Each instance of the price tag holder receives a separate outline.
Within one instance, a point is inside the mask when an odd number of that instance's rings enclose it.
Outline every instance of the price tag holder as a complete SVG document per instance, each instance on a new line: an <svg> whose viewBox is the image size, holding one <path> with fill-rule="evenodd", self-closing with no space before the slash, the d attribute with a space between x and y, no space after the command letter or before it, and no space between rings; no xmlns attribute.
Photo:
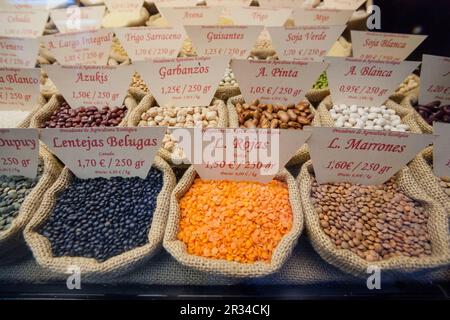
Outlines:
<svg viewBox="0 0 450 320"><path fill-rule="evenodd" d="M427 37L423 35L401 34L358 31L351 31L353 54L354 58L365 60L380 61L395 61L400 62L406 59Z"/></svg>
<svg viewBox="0 0 450 320"><path fill-rule="evenodd" d="M192 6L194 7L161 7L160 10L163 16L168 22L170 26L200 25L214 25L218 24L221 15L224 8L220 7Z"/></svg>
<svg viewBox="0 0 450 320"><path fill-rule="evenodd" d="M63 33L89 31L97 30L101 28L102 19L105 12L105 6L92 6L88 7L71 7L63 9L55 9L50 12L51 18L60 32Z"/></svg>
<svg viewBox="0 0 450 320"><path fill-rule="evenodd" d="M37 129L0 129L0 175L9 176L22 176L33 179L37 176L37 171L39 155L39 133Z"/></svg>
<svg viewBox="0 0 450 320"><path fill-rule="evenodd" d="M353 13L353 10L322 9L302 8L297 8L293 10L293 14L294 20L296 25L307 26L314 25L329 26L333 26L346 25Z"/></svg>
<svg viewBox="0 0 450 320"><path fill-rule="evenodd" d="M446 57L427 55L423 55L420 82L420 88L419 103L423 105L430 103L437 100L441 101L442 105L450 104L450 57Z"/></svg>
<svg viewBox="0 0 450 320"><path fill-rule="evenodd" d="M379 185L387 181L416 156L419 152L433 141L434 136L399 132L383 131L356 129L319 127L313 127L311 137L308 142L314 169L317 180L320 184L346 182L367 185Z"/></svg>
<svg viewBox="0 0 450 320"><path fill-rule="evenodd" d="M144 0L104 0L106 6L110 12L136 12L140 10L144 3Z"/></svg>
<svg viewBox="0 0 450 320"><path fill-rule="evenodd" d="M173 130L172 135L185 143L181 145L191 162L202 179L217 180L254 181L265 183L269 182L284 166L298 149L304 144L311 134L310 130L250 129L235 129L215 128L202 129L198 128L186 129L182 128Z"/></svg>
<svg viewBox="0 0 450 320"><path fill-rule="evenodd" d="M38 100L40 87L40 68L26 69L22 69L0 68L0 110L17 110L30 111L35 107Z"/></svg>
<svg viewBox="0 0 450 320"><path fill-rule="evenodd" d="M126 178L135 177L146 178L161 144L166 128L162 127L134 128L118 127L112 128L80 128L58 129L42 129L41 134L41 139L64 164L80 179L122 177Z"/></svg>
<svg viewBox="0 0 450 320"><path fill-rule="evenodd" d="M305 0L258 0L259 3L261 7L268 8L278 8L282 7L289 8L296 8L303 7Z"/></svg>
<svg viewBox="0 0 450 320"><path fill-rule="evenodd" d="M222 78L229 61L228 57L218 56L213 57L202 57L188 58L166 59L158 59L150 61L141 61L134 64L144 80L160 106L172 105L180 107L201 106L207 106L209 105Z"/></svg>
<svg viewBox="0 0 450 320"><path fill-rule="evenodd" d="M113 31L106 29L102 29L100 30L83 32L79 32L67 34L58 34L42 37L41 39L45 46L55 57L61 65L106 65L107 63L113 40Z"/></svg>
<svg viewBox="0 0 450 320"><path fill-rule="evenodd" d="M233 58L247 58L249 55L252 48L263 29L263 26L186 26L185 28L188 35L197 50L198 56L211 56L222 55L229 56Z"/></svg>
<svg viewBox="0 0 450 320"><path fill-rule="evenodd" d="M273 8L251 7L234 7L230 9L230 14L233 21L235 25L252 25L275 26L282 26L286 21L292 13L292 8Z"/></svg>
<svg viewBox="0 0 450 320"><path fill-rule="evenodd" d="M69 66L49 65L43 67L50 78L72 108L76 108L90 106L95 106L99 108L107 106L112 107L120 106L123 102L125 97L134 72L134 66Z"/></svg>
<svg viewBox="0 0 450 320"><path fill-rule="evenodd" d="M331 92L332 99L335 104L357 105L362 106L378 106L383 104L395 90L400 83L420 65L420 62L407 61L401 62L394 62L366 61L350 58L326 57L325 61L330 63L327 72L328 81Z"/></svg>
<svg viewBox="0 0 450 320"><path fill-rule="evenodd" d="M439 177L450 177L450 145L448 142L450 135L450 124L438 122L433 122L433 131L436 136L434 143L433 154L433 167L435 175Z"/></svg>
<svg viewBox="0 0 450 320"><path fill-rule="evenodd" d="M137 61L166 58L176 58L178 55L183 43L184 37L184 29L180 26L176 27L146 27L124 28L115 29L115 33L124 48L130 57L132 61Z"/></svg>
<svg viewBox="0 0 450 320"><path fill-rule="evenodd" d="M231 60L231 66L246 102L251 102L258 98L261 103L284 104L298 103L302 100L307 92L326 68L328 64L320 62L280 61L276 60Z"/></svg>
<svg viewBox="0 0 450 320"><path fill-rule="evenodd" d="M324 0L324 3L327 8L332 8L350 10L356 10L364 4L367 0Z"/></svg>
<svg viewBox="0 0 450 320"><path fill-rule="evenodd" d="M42 10L22 10L13 9L9 10L4 10L0 11L0 36L9 37L34 38L41 36L42 34L49 15L48 11Z"/></svg>
<svg viewBox="0 0 450 320"><path fill-rule="evenodd" d="M343 25L341 26L302 26L290 28L282 27L269 27L267 28L273 40L273 44L281 60L308 61L322 61L335 42L347 26Z"/></svg>
<svg viewBox="0 0 450 320"><path fill-rule="evenodd" d="M18 38L0 37L0 67L32 68L36 67L35 66L39 48L39 40L31 38Z"/></svg>

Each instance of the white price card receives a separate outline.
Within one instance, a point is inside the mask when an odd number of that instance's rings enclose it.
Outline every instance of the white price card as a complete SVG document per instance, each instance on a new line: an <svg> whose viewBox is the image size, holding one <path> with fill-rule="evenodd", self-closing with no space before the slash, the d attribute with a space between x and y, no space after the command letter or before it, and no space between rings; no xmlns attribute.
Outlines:
<svg viewBox="0 0 450 320"><path fill-rule="evenodd" d="M124 48L132 61L138 61L165 58L176 58L178 55L183 43L185 33L183 27L179 26L177 27L145 27L125 28L115 29L115 33L121 44Z"/></svg>
<svg viewBox="0 0 450 320"><path fill-rule="evenodd" d="M230 14L233 21L235 25L252 25L275 26L282 26L286 21L292 13L292 8L273 8L251 7L232 7L230 10Z"/></svg>
<svg viewBox="0 0 450 320"><path fill-rule="evenodd" d="M450 124L438 122L433 122L433 131L436 136L434 143L433 154L433 167L435 175L439 177L450 177L450 146L449 142L450 134Z"/></svg>
<svg viewBox="0 0 450 320"><path fill-rule="evenodd" d="M179 58L175 59L157 59L150 61L139 61L134 64L148 86L150 91L157 101L160 106L170 105L182 107L199 106L207 106L209 105L224 74L229 61L229 57L217 56L212 57Z"/></svg>
<svg viewBox="0 0 450 320"><path fill-rule="evenodd" d="M231 66L246 102L250 103L258 98L261 103L282 104L288 104L301 102L308 91L326 68L328 64L320 62L280 61L276 60L231 60Z"/></svg>
<svg viewBox="0 0 450 320"><path fill-rule="evenodd" d="M42 34L49 15L48 11L42 10L2 10L0 13L0 36L9 37L34 38L41 36Z"/></svg>
<svg viewBox="0 0 450 320"><path fill-rule="evenodd" d="M386 33L359 31L353 31L352 29L351 34L353 54L354 58L365 60L380 61L403 61L428 37L423 35L403 34Z"/></svg>
<svg viewBox="0 0 450 320"><path fill-rule="evenodd" d="M50 12L50 16L53 21L60 32L63 33L98 30L101 28L102 19L105 12L105 6L96 6L84 7L72 6L67 8L61 9L55 9Z"/></svg>
<svg viewBox="0 0 450 320"><path fill-rule="evenodd" d="M400 132L341 128L313 127L311 137L308 142L316 178L319 183L347 182L355 184L372 185L378 185L387 181L416 156L419 152L433 141L433 136Z"/></svg>
<svg viewBox="0 0 450 320"><path fill-rule="evenodd" d="M274 8L284 7L289 8L303 7L305 0L258 0L259 3L261 7Z"/></svg>
<svg viewBox="0 0 450 320"><path fill-rule="evenodd" d="M450 104L450 57L435 56L429 55L423 55L420 79L420 88L419 103L423 105L430 103L437 100L441 101L442 105Z"/></svg>
<svg viewBox="0 0 450 320"><path fill-rule="evenodd" d="M0 110L16 110L31 111L36 105L38 100L40 87L40 69L38 68L19 69L5 68L0 68Z"/></svg>
<svg viewBox="0 0 450 320"><path fill-rule="evenodd" d="M143 5L144 4L144 0L104 0L106 6L110 12L138 12Z"/></svg>
<svg viewBox="0 0 450 320"><path fill-rule="evenodd" d="M285 165L296 151L304 144L311 134L310 130L250 129L228 129L222 128L216 129L210 128L206 129L196 128L189 129L179 128L173 130L172 135L179 141L183 141L180 145L202 179L215 180L255 181L263 183L269 182Z"/></svg>
<svg viewBox="0 0 450 320"><path fill-rule="evenodd" d="M293 16L295 24L299 26L321 25L324 26L333 26L346 25L352 15L353 11L351 10L325 9L299 8L295 8L293 11Z"/></svg>
<svg viewBox="0 0 450 320"><path fill-rule="evenodd" d="M401 82L419 66L420 62L409 61L397 62L366 61L350 58L326 57L324 60L330 64L327 70L327 75L333 103L351 105L355 104L361 106L379 106L383 104L395 90Z"/></svg>
<svg viewBox="0 0 450 320"><path fill-rule="evenodd" d="M185 28L188 35L196 49L199 56L211 56L222 55L229 56L233 58L247 58L249 55L252 48L263 29L263 26L186 26Z"/></svg>
<svg viewBox="0 0 450 320"><path fill-rule="evenodd" d="M126 127L115 127L111 128L77 128L55 129L42 129L41 134L41 139L64 164L80 179L122 177L126 178L135 177L146 178L161 144L166 128L162 127L130 128Z"/></svg>
<svg viewBox="0 0 450 320"><path fill-rule="evenodd" d="M197 6L192 7L162 7L159 9L163 16L168 22L170 26L200 25L214 25L218 24L221 15L223 11L223 7L215 7Z"/></svg>
<svg viewBox="0 0 450 320"><path fill-rule="evenodd" d="M13 8L23 10L23 9L46 10L54 9L55 8L66 7L75 2L72 0L0 0L0 7L5 8Z"/></svg>
<svg viewBox="0 0 450 320"><path fill-rule="evenodd" d="M69 66L49 65L43 67L50 78L72 108L92 106L99 108L107 106L112 107L121 106L126 96L128 87L132 79L132 75L135 71L133 66Z"/></svg>
<svg viewBox="0 0 450 320"><path fill-rule="evenodd" d="M324 3L327 8L333 8L349 10L355 10L362 6L363 4L367 2L367 0L324 0Z"/></svg>
<svg viewBox="0 0 450 320"><path fill-rule="evenodd" d="M108 60L109 55L113 41L113 31L106 29L100 29L102 30L77 32L66 34L58 34L42 37L41 39L45 46L55 57L61 65L106 65Z"/></svg>
<svg viewBox="0 0 450 320"><path fill-rule="evenodd" d="M322 61L346 27L344 24L340 26L302 26L290 28L282 27L267 27L268 30L271 35L272 41L280 59L285 60L310 61Z"/></svg>
<svg viewBox="0 0 450 320"><path fill-rule="evenodd" d="M2 129L0 131L0 176L23 176L29 178L35 178L37 175L37 171L39 156L39 133L37 129Z"/></svg>
<svg viewBox="0 0 450 320"><path fill-rule="evenodd" d="M0 37L0 67L7 67L30 68L35 68L39 47L39 40L36 38L20 38Z"/></svg>

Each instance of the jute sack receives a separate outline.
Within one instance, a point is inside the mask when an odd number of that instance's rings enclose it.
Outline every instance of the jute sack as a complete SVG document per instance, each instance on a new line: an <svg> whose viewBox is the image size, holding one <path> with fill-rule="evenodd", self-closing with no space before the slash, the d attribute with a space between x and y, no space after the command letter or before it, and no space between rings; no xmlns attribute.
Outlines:
<svg viewBox="0 0 450 320"><path fill-rule="evenodd" d="M326 97L330 95L331 93L329 88L325 88L321 89L311 89L306 93L305 98L310 102L313 104L317 105L318 104Z"/></svg>
<svg viewBox="0 0 450 320"><path fill-rule="evenodd" d="M152 107L157 106L157 102L151 94L147 94L141 101L137 107L131 113L128 120L128 127L135 127L139 126L141 119L142 114L147 111ZM212 102L212 105L216 104L218 107L218 121L217 128L226 128L228 122L227 109L224 102L222 100L214 98ZM181 155L169 152L168 150L161 147L159 151L158 155L170 164L178 165L183 160Z"/></svg>
<svg viewBox="0 0 450 320"><path fill-rule="evenodd" d="M239 86L223 85L225 86L219 86L217 90L216 89L215 97L223 101L227 101L229 98L240 95L241 93Z"/></svg>
<svg viewBox="0 0 450 320"><path fill-rule="evenodd" d="M157 198L157 202L148 236L148 243L146 244L100 262L93 258L75 257L53 257L50 241L38 232L52 214L58 195L70 185L73 175L68 168L64 168L60 176L50 189L44 195L41 206L26 227L24 233L24 237L38 264L43 267L59 274L65 273L68 267L72 265L79 266L84 277L94 276L109 276L118 275L128 271L142 263L153 256L161 247L167 219L170 199L170 195L176 183L175 177L169 165L159 157L156 157L152 167L159 169L163 174L163 186Z"/></svg>
<svg viewBox="0 0 450 320"><path fill-rule="evenodd" d="M343 249L338 249L325 233L320 225L318 214L311 200L310 195L314 172L312 162L308 161L303 166L297 180L300 186L300 195L305 216L306 227L309 238L314 248L324 260L333 265L346 272L356 276L367 277L367 268L371 265L376 265L383 271L394 271L407 272L416 271L428 268L435 268L444 266L450 263L450 242L448 230L449 226L448 217L442 209L441 205L428 196L424 190L418 185L412 176L410 170L406 167L399 172L396 177L397 183L404 194L413 199L421 203L429 214L428 227L432 249L432 255L424 258L416 258L403 256L375 262L368 262L349 250Z"/></svg>
<svg viewBox="0 0 450 320"><path fill-rule="evenodd" d="M8 254L17 255L19 249L26 249L22 232L27 224L38 209L41 203L44 193L51 187L58 177L62 169L61 165L46 148L41 145L39 159L43 166L43 171L42 175L37 183L25 199L20 208L18 215L13 221L10 227L4 231L0 232L0 262Z"/></svg>
<svg viewBox="0 0 450 320"><path fill-rule="evenodd" d="M422 189L426 191L430 197L435 199L442 204L445 211L450 215L450 197L446 195L438 183L438 178L434 175L432 167L433 159L433 147L431 146L422 151L414 160L412 160L408 166L410 169L412 175Z"/></svg>
<svg viewBox="0 0 450 320"><path fill-rule="evenodd" d="M37 104L30 112L25 118L25 119L20 122L17 126L17 128L29 128L31 121L31 120L36 112L37 113L47 102L47 101L43 95L39 95L39 99Z"/></svg>
<svg viewBox="0 0 450 320"><path fill-rule="evenodd" d="M404 92L399 92L397 91L393 93L390 97L390 99L399 104L402 104L402 101L407 97L411 95L415 95L417 98L418 90L419 92L420 81L420 77L414 74L411 74L411 76L414 80L414 81L418 83L418 86L415 88L408 90Z"/></svg>
<svg viewBox="0 0 450 320"><path fill-rule="evenodd" d="M294 178L287 170L283 169L276 175L275 179L286 182L289 190L289 198L293 214L293 220L292 229L283 237L273 253L271 263L257 262L250 264L208 258L192 255L187 253L185 244L177 239L180 218L180 214L178 201L187 191L193 183L197 175L192 165L186 172L175 188L171 196L170 205L170 211L166 231L164 237L163 246L177 261L186 266L199 270L227 276L244 278L261 277L278 271L291 254L303 229L303 217L298 188Z"/></svg>
<svg viewBox="0 0 450 320"><path fill-rule="evenodd" d="M242 95L241 95L230 98L227 102L228 120L229 128L239 128L239 124L238 115L235 107L237 103L243 104L245 101ZM292 166L297 165L304 162L305 156L308 156L309 152L308 146L306 144L300 148L285 166ZM320 119L319 115L312 105L310 105L310 111L314 114L314 118L312 122L312 126L317 127L321 126Z"/></svg>
<svg viewBox="0 0 450 320"><path fill-rule="evenodd" d="M411 133L422 133L420 129L415 120L414 113L408 108L402 106L398 104L391 100L388 100L383 104L387 107L394 110L401 118L402 123L409 125ZM329 111L333 106L332 100L330 95L323 100L318 106L317 111L320 117L320 122L322 126L327 127L334 127L334 121L331 117Z"/></svg>
<svg viewBox="0 0 450 320"><path fill-rule="evenodd" d="M413 106L418 104L418 98L419 90L417 89L410 93L409 95L405 96L401 103L401 105L405 108L410 109L413 114L416 123L420 129L422 133L428 134L432 134L433 132L433 127L426 122L419 113L415 110Z"/></svg>
<svg viewBox="0 0 450 320"><path fill-rule="evenodd" d="M64 100L62 95L58 94L51 97L49 101L36 112L31 119L30 124L30 128L41 128L44 124L53 114L56 111L60 108L61 104ZM118 126L124 126L128 123L128 119L133 109L137 107L138 102L133 95L129 94L124 100L124 104L127 108L127 112L123 120Z"/></svg>

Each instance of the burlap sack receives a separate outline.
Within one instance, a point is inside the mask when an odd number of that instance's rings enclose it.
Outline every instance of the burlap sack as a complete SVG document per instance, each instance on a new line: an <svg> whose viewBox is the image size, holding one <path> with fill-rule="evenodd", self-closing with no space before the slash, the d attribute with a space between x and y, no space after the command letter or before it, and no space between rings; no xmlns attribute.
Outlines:
<svg viewBox="0 0 450 320"><path fill-rule="evenodd" d="M37 113L47 102L47 101L43 95L39 95L39 99L37 104L30 112L25 119L20 122L17 126L17 128L29 128L31 121L31 120L36 112Z"/></svg>
<svg viewBox="0 0 450 320"><path fill-rule="evenodd" d="M216 91L215 96L217 98L223 101L227 101L230 98L241 94L241 92L239 86L223 85L225 86L219 86Z"/></svg>
<svg viewBox="0 0 450 320"><path fill-rule="evenodd" d="M187 253L185 244L177 239L180 216L178 201L190 187L196 178L197 174L192 165L186 172L175 188L171 196L169 217L163 243L164 248L179 262L184 265L201 271L205 271L232 277L250 278L264 276L278 271L290 255L297 242L303 228L303 217L300 199L298 196L298 188L294 178L284 169L279 172L275 178L279 180L287 183L289 190L289 199L291 204L293 215L293 220L292 229L282 239L274 251L271 263L257 262L252 264L248 264L208 258L192 255Z"/></svg>
<svg viewBox="0 0 450 320"><path fill-rule="evenodd" d="M419 113L415 110L413 106L418 104L418 101L419 89L417 89L412 91L409 95L405 96L403 100L401 101L401 105L405 108L410 109L413 114L416 123L420 129L422 133L428 134L432 134L433 132L433 127L426 122Z"/></svg>
<svg viewBox="0 0 450 320"><path fill-rule="evenodd" d="M137 127L141 119L142 114L148 110L152 107L157 106L157 102L151 94L147 94L141 101L131 114L128 120L128 127ZM227 109L223 101L215 98L212 102L212 104L218 104L218 118L219 116L217 127L220 128L226 128L228 123ZM170 164L173 165L177 165L182 162L183 159L180 158L178 154L172 153L162 147L161 147L159 151L158 155Z"/></svg>
<svg viewBox="0 0 450 320"><path fill-rule="evenodd" d="M438 178L434 175L432 167L433 159L433 147L431 146L422 151L414 160L410 162L409 167L412 175L422 189L426 191L430 197L435 199L442 204L445 211L450 215L450 198L443 190L438 183Z"/></svg>
<svg viewBox="0 0 450 320"><path fill-rule="evenodd" d="M398 104L391 100L388 100L383 104L387 107L394 110L401 118L402 123L409 125L411 133L422 133L415 120L414 114L411 109L402 106ZM319 105L317 109L320 118L320 122L322 126L327 127L334 127L334 121L331 117L329 111L333 106L331 95L325 98Z"/></svg>
<svg viewBox="0 0 450 320"><path fill-rule="evenodd" d="M61 104L64 100L62 95L58 94L51 97L49 101L36 112L32 117L30 121L30 128L40 128L53 114L56 111L60 108ZM128 123L128 119L132 111L137 107L138 103L135 97L131 94L130 94L125 98L124 103L127 108L127 113L122 121L118 126L124 126Z"/></svg>
<svg viewBox="0 0 450 320"><path fill-rule="evenodd" d="M297 179L300 186L300 195L305 216L306 229L310 240L314 248L324 260L333 265L346 272L356 276L367 277L367 268L372 265L380 267L382 271L399 271L404 272L417 271L428 268L433 268L443 266L450 263L450 240L448 231L449 225L449 220L439 203L430 198L426 193L416 182L412 176L410 170L406 167L401 170L397 175L396 179L399 186L403 193L409 197L421 203L427 211L429 215L428 227L432 249L432 255L424 258L416 258L403 256L375 262L368 262L349 250L336 248L334 244L324 232L320 224L319 218L310 197L313 176L314 172L311 161L303 165L301 172Z"/></svg>
<svg viewBox="0 0 450 320"><path fill-rule="evenodd" d="M22 253L26 247L24 241L22 232L27 224L40 206L44 193L51 187L58 177L62 169L62 167L49 151L41 145L39 157L43 164L43 173L38 182L25 199L20 208L19 213L13 221L11 226L4 231L0 232L0 262L5 259L14 258L7 255L16 256Z"/></svg>
<svg viewBox="0 0 450 320"><path fill-rule="evenodd" d="M319 104L323 99L331 94L330 89L328 88L325 88L321 89L312 89L307 92L305 96L306 99L310 102L315 105Z"/></svg>
<svg viewBox="0 0 450 320"><path fill-rule="evenodd" d="M50 241L38 232L41 227L52 214L58 195L66 188L70 185L73 175L68 168L64 168L58 179L50 189L45 194L41 206L25 229L24 234L25 239L35 258L38 264L43 267L59 274L66 273L69 266L74 265L80 267L81 274L85 277L96 276L112 276L121 274L128 271L151 258L161 247L167 220L170 199L170 195L176 183L175 177L169 165L159 157L156 157L152 167L159 169L163 174L163 186L157 198L157 203L148 237L148 243L144 245L110 258L102 262L100 262L93 258L75 257L53 257Z"/></svg>
<svg viewBox="0 0 450 320"><path fill-rule="evenodd" d="M276 57L276 51L273 49L257 49L255 48L251 50L250 55L251 57L255 57L260 60L264 60L273 59L275 60L279 58Z"/></svg>
<svg viewBox="0 0 450 320"><path fill-rule="evenodd" d="M227 103L228 119L228 123L230 128L239 128L239 124L238 115L236 111L235 105L238 103L244 103L245 101L242 95L239 95L228 99ZM303 145L294 155L286 165L287 166L294 166L304 162L303 158L309 154L309 149L307 144ZM311 111L314 115L314 118L311 125L317 127L321 126L320 119L319 115L312 105L310 107Z"/></svg>
<svg viewBox="0 0 450 320"><path fill-rule="evenodd" d="M419 84L418 87L406 91L401 93L396 91L390 97L390 99L399 104L402 104L402 102L405 98L410 96L411 95L415 95L417 96L419 89L420 83L420 79L417 75L413 74L411 76L413 77L415 81Z"/></svg>

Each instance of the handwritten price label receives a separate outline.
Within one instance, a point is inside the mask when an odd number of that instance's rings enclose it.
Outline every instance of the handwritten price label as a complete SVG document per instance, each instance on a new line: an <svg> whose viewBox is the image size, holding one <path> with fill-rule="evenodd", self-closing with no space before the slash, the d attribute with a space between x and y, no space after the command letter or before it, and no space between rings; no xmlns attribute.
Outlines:
<svg viewBox="0 0 450 320"><path fill-rule="evenodd" d="M395 61L400 62L406 59L427 37L422 35L403 34L385 33L358 31L351 31L353 54L354 57L362 60L383 61Z"/></svg>
<svg viewBox="0 0 450 320"><path fill-rule="evenodd" d="M29 178L35 178L37 174L39 151L39 134L37 129L0 129L0 175L13 176L23 176Z"/></svg>
<svg viewBox="0 0 450 320"><path fill-rule="evenodd" d="M234 7L230 9L230 13L233 20L236 25L252 25L275 26L282 26L290 16L292 12L292 8L273 8L251 7Z"/></svg>
<svg viewBox="0 0 450 320"><path fill-rule="evenodd" d="M185 28L188 35L197 49L198 56L206 56L223 55L235 58L247 58L251 49L256 41L263 28L262 26L186 26Z"/></svg>
<svg viewBox="0 0 450 320"><path fill-rule="evenodd" d="M364 4L367 0L324 0L324 3L327 8L332 8L350 10L356 10Z"/></svg>
<svg viewBox="0 0 450 320"><path fill-rule="evenodd" d="M171 105L183 107L209 105L228 64L228 57L218 56L214 57L183 58L173 59L164 59L148 61L142 61L135 63L136 69L142 71L142 77L149 87L151 92L160 105Z"/></svg>
<svg viewBox="0 0 450 320"><path fill-rule="evenodd" d="M44 30L45 24L47 21L48 15L48 11L42 10L22 10L12 9L10 10L4 10L0 11L0 36L11 37L31 38L35 38L41 36Z"/></svg>
<svg viewBox="0 0 450 320"><path fill-rule="evenodd" d="M103 177L101 178L122 177L139 177L143 179L147 176L163 138L165 131L165 127L139 128L118 128L96 128L64 129L44 129L41 134L41 139L76 176L83 179Z"/></svg>
<svg viewBox="0 0 450 320"><path fill-rule="evenodd" d="M419 102L424 105L437 100L441 101L443 106L450 103L450 57L446 57L427 55L423 55L421 75Z"/></svg>
<svg viewBox="0 0 450 320"><path fill-rule="evenodd" d="M184 36L184 29L180 26L171 28L147 27L125 28L116 29L114 32L132 60L133 61L138 61L165 58L175 58L177 57L183 42Z"/></svg>
<svg viewBox="0 0 450 320"><path fill-rule="evenodd" d="M433 167L435 175L439 177L450 177L450 145L448 142L450 135L450 124L446 123L434 122L433 125L433 130L436 136L434 143L433 154Z"/></svg>
<svg viewBox="0 0 450 320"><path fill-rule="evenodd" d="M380 105L384 103L395 89L420 63L408 61L400 62L374 62L348 58L326 57L325 61L331 63L327 70L327 74L333 102L337 104L345 104L350 105L354 104L362 106L369 106Z"/></svg>
<svg viewBox="0 0 450 320"><path fill-rule="evenodd" d="M325 26L331 26L346 25L352 15L353 10L347 10L325 9L299 8L293 9L293 14L294 20L297 25L308 26L318 25Z"/></svg>
<svg viewBox="0 0 450 320"><path fill-rule="evenodd" d="M31 111L35 106L39 96L40 84L39 80L40 78L40 69L36 68L30 69L20 69L0 68L0 110L18 110Z"/></svg>
<svg viewBox="0 0 450 320"><path fill-rule="evenodd" d="M39 43L38 39L24 38L18 38L0 37L0 67L13 67L34 68L36 61L39 47Z"/></svg>
<svg viewBox="0 0 450 320"><path fill-rule="evenodd" d="M139 11L142 6L143 6L144 0L106 0L104 1L109 11L114 12L134 12Z"/></svg>
<svg viewBox="0 0 450 320"><path fill-rule="evenodd" d="M105 10L105 6L96 6L84 7L72 6L67 8L61 9L55 9L50 12L50 16L58 29L61 33L77 32L86 31L91 31L100 29L102 20Z"/></svg>
<svg viewBox="0 0 450 320"><path fill-rule="evenodd" d="M42 37L41 39L47 49L52 52L61 65L106 65L113 40L113 32L103 28L102 30L72 33L68 34L59 34Z"/></svg>
<svg viewBox="0 0 450 320"><path fill-rule="evenodd" d="M312 128L312 136L308 142L316 176L319 183L347 182L356 184L377 185L386 182L411 160L416 156L418 152L432 142L433 136L397 132L336 128Z"/></svg>
<svg viewBox="0 0 450 320"><path fill-rule="evenodd" d="M288 161L291 157L306 141L310 135L310 131L303 130L233 129L183 129L174 129L172 134L183 141L182 145L187 157L191 162L202 179L248 181L255 181L263 183L269 182Z"/></svg>
<svg viewBox="0 0 450 320"><path fill-rule="evenodd" d="M341 26L303 26L291 28L281 27L269 27L268 30L273 40L274 47L275 47L280 58L284 60L309 61L323 61L323 59L334 43L345 29L345 25Z"/></svg>
<svg viewBox="0 0 450 320"><path fill-rule="evenodd" d="M239 84L244 98L248 102L258 99L263 103L282 104L297 103L303 99L306 93L312 86L319 76L327 67L327 63L317 62L276 61L256 60L232 60L231 65L233 71Z"/></svg>
<svg viewBox="0 0 450 320"><path fill-rule="evenodd" d="M198 25L213 25L217 24L222 13L223 9L222 7L214 7L196 6L194 7L161 7L160 10L163 16L164 16L171 26Z"/></svg>
<svg viewBox="0 0 450 320"><path fill-rule="evenodd" d="M108 106L113 107L121 105L124 99L134 71L133 66L69 66L49 65L44 67L45 70L62 94L72 108L91 106L101 107Z"/></svg>

